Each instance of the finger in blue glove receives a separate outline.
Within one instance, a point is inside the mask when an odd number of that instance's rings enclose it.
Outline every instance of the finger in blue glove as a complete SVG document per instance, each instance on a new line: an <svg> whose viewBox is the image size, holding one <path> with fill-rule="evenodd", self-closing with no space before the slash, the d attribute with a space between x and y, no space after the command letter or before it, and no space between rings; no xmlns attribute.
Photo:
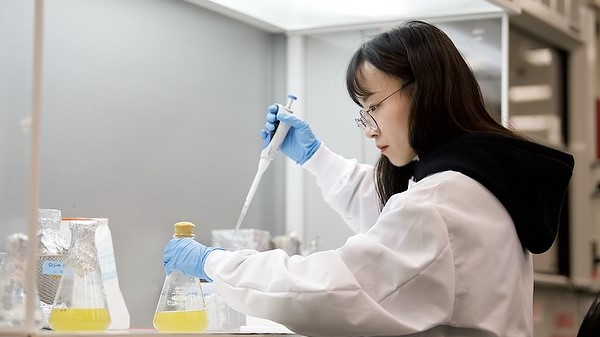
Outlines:
<svg viewBox="0 0 600 337"><path fill-rule="evenodd" d="M273 131L275 130L278 123L277 119L276 114L279 108L276 104L269 106L266 118L267 122L265 124L265 129L261 129L261 137L264 141L263 146L264 149L268 145L273 135Z"/></svg>

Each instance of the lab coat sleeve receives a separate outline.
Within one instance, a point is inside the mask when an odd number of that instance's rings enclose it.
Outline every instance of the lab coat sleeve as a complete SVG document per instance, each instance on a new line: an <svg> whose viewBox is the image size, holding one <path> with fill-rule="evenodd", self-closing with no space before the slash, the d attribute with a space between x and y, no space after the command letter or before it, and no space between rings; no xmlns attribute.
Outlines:
<svg viewBox="0 0 600 337"><path fill-rule="evenodd" d="M340 249L314 253L308 256L289 256L282 250L259 252L248 250L233 252L215 251L208 257L205 270L229 305L240 312L278 322L298 333L314 336L400 335L424 330L447 321L452 311L454 292L453 261L446 228L440 215L431 204L426 193L411 193L410 201L407 197L391 198L377 222L368 232L352 236Z"/></svg>
<svg viewBox="0 0 600 337"><path fill-rule="evenodd" d="M354 159L347 159L333 152L322 143L319 148L311 158L302 166L316 177L317 184L321 189L324 199L344 220L355 233L363 233L373 226L379 215L378 201L374 183L374 166L360 164Z"/></svg>

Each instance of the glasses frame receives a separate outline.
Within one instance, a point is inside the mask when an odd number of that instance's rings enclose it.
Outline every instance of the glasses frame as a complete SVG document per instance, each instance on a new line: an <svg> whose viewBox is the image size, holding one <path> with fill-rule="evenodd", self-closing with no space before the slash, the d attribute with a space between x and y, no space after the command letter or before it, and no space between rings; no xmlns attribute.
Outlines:
<svg viewBox="0 0 600 337"><path fill-rule="evenodd" d="M356 125L362 130L366 131L368 126L369 130L376 131L380 129L375 119L371 114L374 111L383 103L389 98L403 89L407 86L413 82L411 81L405 83L399 88L368 109L367 110L361 109L359 111L359 118L355 118Z"/></svg>

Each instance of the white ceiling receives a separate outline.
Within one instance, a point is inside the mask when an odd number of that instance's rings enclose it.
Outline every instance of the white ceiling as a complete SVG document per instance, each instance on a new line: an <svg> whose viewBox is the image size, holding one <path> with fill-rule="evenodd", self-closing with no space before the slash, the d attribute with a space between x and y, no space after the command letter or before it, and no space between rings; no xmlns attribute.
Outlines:
<svg viewBox="0 0 600 337"><path fill-rule="evenodd" d="M294 32L350 26L364 25L401 20L412 18L432 18L446 16L456 16L502 12L503 8L488 0L184 0L189 2L215 11L272 32Z"/></svg>

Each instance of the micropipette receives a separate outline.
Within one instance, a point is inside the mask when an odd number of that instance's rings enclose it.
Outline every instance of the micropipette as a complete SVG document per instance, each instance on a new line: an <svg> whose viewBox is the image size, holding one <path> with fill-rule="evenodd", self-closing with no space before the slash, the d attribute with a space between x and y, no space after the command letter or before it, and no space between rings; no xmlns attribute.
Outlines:
<svg viewBox="0 0 600 337"><path fill-rule="evenodd" d="M234 238L243 220L263 175L266 170L278 151L280 146L289 130L289 125L282 123L278 123L269 143L261 152L258 167L256 174L246 198L241 213L234 230L233 237ZM289 113L294 113L291 109L291 104L298 98L291 94L287 96L288 100L285 106L277 103L280 112L282 108Z"/></svg>

